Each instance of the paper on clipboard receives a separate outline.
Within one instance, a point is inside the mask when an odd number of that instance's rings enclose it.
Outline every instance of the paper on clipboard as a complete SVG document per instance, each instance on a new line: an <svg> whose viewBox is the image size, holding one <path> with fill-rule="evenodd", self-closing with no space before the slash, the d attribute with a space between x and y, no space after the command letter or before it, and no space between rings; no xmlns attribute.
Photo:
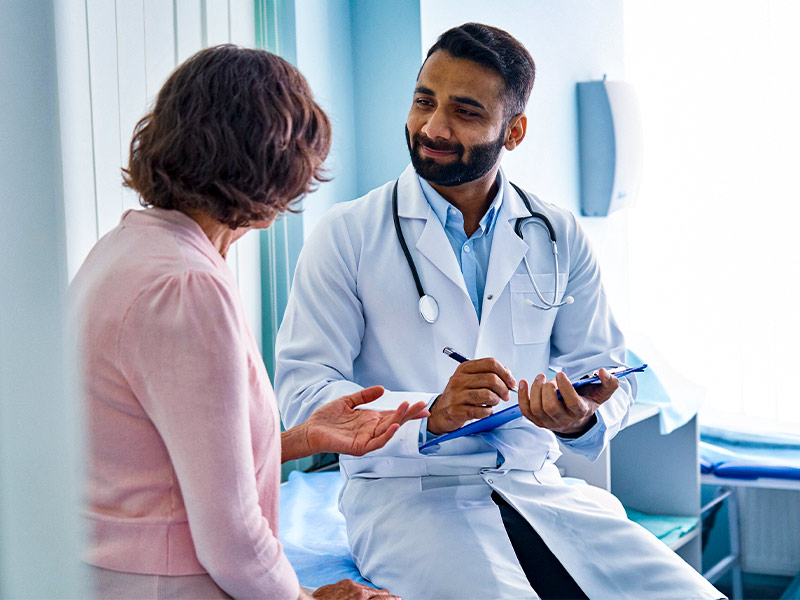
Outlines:
<svg viewBox="0 0 800 600"><path fill-rule="evenodd" d="M488 417L475 421L426 443L418 448L421 450L438 445L446 441L468 435L475 434L492 430L522 416L519 404L494 413ZM643 371L647 368L647 363L640 366L627 368L610 374L619 378ZM585 386L599 383L599 375L585 379L581 379L571 383L576 390Z"/></svg>

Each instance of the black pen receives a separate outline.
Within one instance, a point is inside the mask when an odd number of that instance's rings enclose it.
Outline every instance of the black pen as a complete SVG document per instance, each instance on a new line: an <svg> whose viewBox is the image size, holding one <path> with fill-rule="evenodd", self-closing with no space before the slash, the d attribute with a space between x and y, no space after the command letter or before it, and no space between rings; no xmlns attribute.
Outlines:
<svg viewBox="0 0 800 600"><path fill-rule="evenodd" d="M468 361L468 359L450 347L445 347L442 352L459 363L463 363ZM518 391L516 387L513 387L508 390L517 393Z"/></svg>

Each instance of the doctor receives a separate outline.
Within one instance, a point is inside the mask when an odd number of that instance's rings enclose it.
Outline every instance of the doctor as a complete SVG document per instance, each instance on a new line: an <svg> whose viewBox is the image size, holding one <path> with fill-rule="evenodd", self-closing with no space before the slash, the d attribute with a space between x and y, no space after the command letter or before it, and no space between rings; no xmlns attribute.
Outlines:
<svg viewBox="0 0 800 600"><path fill-rule="evenodd" d="M446 31L430 50L418 76L405 131L412 163L399 177L359 199L334 206L308 240L299 260L287 311L277 339L276 391L286 427L302 423L319 405L377 383L388 391L375 403L390 409L405 401L426 400L432 415L421 423L407 423L384 448L361 457L341 457L344 487L340 501L355 562L367 578L409 600L451 598L721 598L721 594L656 538L628 520L614 496L586 485L564 485L554 464L560 453L558 441L593 460L625 424L636 386L601 372L603 384L589 397L579 397L568 381L602 368L624 363L624 340L608 307L595 258L574 216L560 208L516 191L499 166L504 149L512 151L524 140L527 122L524 111L534 79L534 63L523 46L503 30L472 23ZM515 375L519 380L519 400L524 416L493 431L452 440L420 452L423 443L517 401ZM441 352L446 345L469 357L487 357L458 364ZM565 373L546 383L544 374L551 364ZM553 257L549 227L557 241L557 262Z"/></svg>

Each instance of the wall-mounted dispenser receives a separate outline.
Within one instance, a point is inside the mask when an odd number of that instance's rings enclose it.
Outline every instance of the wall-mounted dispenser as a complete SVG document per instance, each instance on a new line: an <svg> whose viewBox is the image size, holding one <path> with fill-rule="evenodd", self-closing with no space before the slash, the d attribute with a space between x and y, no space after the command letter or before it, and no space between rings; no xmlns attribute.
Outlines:
<svg viewBox="0 0 800 600"><path fill-rule="evenodd" d="M628 83L607 81L604 76L602 81L581 82L577 84L580 171L581 213L585 216L605 216L612 212L632 204L638 191L642 161L642 137L641 122L637 99L632 85Z"/></svg>

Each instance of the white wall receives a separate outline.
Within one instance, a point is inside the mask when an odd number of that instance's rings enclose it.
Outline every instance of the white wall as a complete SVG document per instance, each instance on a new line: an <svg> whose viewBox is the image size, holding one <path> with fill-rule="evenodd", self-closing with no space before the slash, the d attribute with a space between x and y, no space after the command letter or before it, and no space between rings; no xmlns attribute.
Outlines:
<svg viewBox="0 0 800 600"><path fill-rule="evenodd" d="M579 189L576 82L602 79L604 74L614 81L624 79L623 17L623 0L592 1L588 0L505 0L501 2L487 2L480 0L421 0L422 44L424 56L439 34L451 27L473 20L506 30L522 42L531 54L536 64L536 78L527 111L528 127L526 138L521 146L503 157L503 168L511 180L542 199L560 205L579 215ZM625 325L629 310L628 223L627 210L604 218L582 218L581 222L589 234L601 265L604 283L616 317Z"/></svg>
<svg viewBox="0 0 800 600"><path fill-rule="evenodd" d="M304 234L308 236L320 218L334 203L353 199L399 175L409 162L403 128L410 104L415 78L421 62L419 43L420 25L418 0L302 0L295 3L297 66L307 78L317 100L332 121L333 137L331 151L326 163L333 180L320 186L319 190L304 202Z"/></svg>
<svg viewBox="0 0 800 600"><path fill-rule="evenodd" d="M255 40L254 3L249 0L60 0L55 5L59 92L66 220L68 274L72 277L95 242L118 223L124 210L140 207L136 193L122 187L120 168L126 165L134 126L151 106L162 84L177 65L203 47L228 42L252 48ZM237 279L250 325L256 339L261 341L261 310L260 257L258 235L250 234L234 245L228 257L228 263Z"/></svg>
<svg viewBox="0 0 800 600"><path fill-rule="evenodd" d="M307 79L317 102L330 118L333 134L331 150L325 165L333 180L324 184L304 202L304 234L307 236L321 217L335 202L356 198L356 157L354 131L353 57L351 47L350 0L304 0L295 4L297 67Z"/></svg>

